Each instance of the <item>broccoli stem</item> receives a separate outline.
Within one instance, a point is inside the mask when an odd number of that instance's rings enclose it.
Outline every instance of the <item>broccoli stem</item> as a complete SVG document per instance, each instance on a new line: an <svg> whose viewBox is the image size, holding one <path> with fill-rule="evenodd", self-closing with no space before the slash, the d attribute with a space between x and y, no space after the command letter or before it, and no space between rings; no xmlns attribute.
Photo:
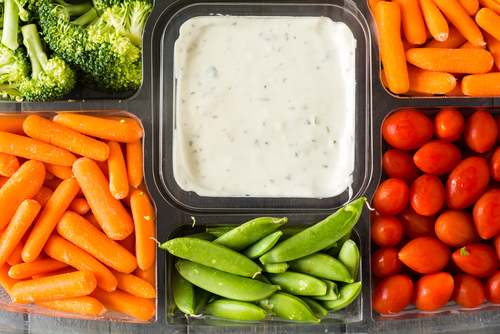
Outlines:
<svg viewBox="0 0 500 334"><path fill-rule="evenodd" d="M47 68L48 58L46 53L43 47L37 28L35 24L29 24L21 27L23 38L23 44L26 46L28 53L32 66L32 77L35 78L41 73L45 72Z"/></svg>
<svg viewBox="0 0 500 334"><path fill-rule="evenodd" d="M85 26L91 23L96 19L99 17L95 8L92 8L87 12L79 17L70 23L77 25L84 26Z"/></svg>
<svg viewBox="0 0 500 334"><path fill-rule="evenodd" d="M55 2L62 6L62 10L67 13L70 17L75 17L80 16L86 13L91 9L93 8L93 7L91 2L87 2L79 4L74 4L68 3L62 0L56 0Z"/></svg>
<svg viewBox="0 0 500 334"><path fill-rule="evenodd" d="M16 50L19 45L17 37L18 36L19 18L19 9L14 0L4 0L4 22L3 29L2 38L1 42L6 46L12 50Z"/></svg>

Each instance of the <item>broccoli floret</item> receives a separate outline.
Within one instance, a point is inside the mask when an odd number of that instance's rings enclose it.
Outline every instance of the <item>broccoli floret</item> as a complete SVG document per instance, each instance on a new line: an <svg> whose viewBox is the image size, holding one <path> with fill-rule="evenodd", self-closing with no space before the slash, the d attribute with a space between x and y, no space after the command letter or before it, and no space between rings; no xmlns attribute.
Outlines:
<svg viewBox="0 0 500 334"><path fill-rule="evenodd" d="M31 2L28 2L28 0L3 0L2 15L2 22L3 30L1 42L6 46L15 51L20 45L19 40L19 19L27 23L32 17L30 12L26 7L31 7Z"/></svg>
<svg viewBox="0 0 500 334"><path fill-rule="evenodd" d="M24 99L24 95L20 92L19 87L22 83L30 79L31 67L27 54L26 49L22 46L15 50L12 50L5 46L0 44L0 94L5 98L9 98L13 100L21 101Z"/></svg>

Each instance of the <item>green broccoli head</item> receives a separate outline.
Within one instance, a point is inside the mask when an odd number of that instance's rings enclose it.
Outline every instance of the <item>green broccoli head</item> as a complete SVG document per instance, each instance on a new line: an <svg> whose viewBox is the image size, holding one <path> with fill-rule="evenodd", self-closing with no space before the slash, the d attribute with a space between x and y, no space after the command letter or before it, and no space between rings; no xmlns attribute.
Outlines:
<svg viewBox="0 0 500 334"><path fill-rule="evenodd" d="M77 70L78 75L77 80L89 88L101 91L110 92L120 92L136 90L140 87L142 80L142 63L140 60L136 62L128 64L117 62L113 65L112 70L104 72L100 75L96 75L93 73L85 72L81 70Z"/></svg>
<svg viewBox="0 0 500 334"><path fill-rule="evenodd" d="M152 9L152 5L146 1L127 1L113 6L104 11L103 16L103 20L114 27L116 31L128 37L134 45L142 45L142 35L146 23Z"/></svg>
<svg viewBox="0 0 500 334"><path fill-rule="evenodd" d="M14 51L5 46L0 44L0 93L3 98L8 98L14 100L21 101L25 98L23 94L18 87L24 82L30 80L31 66L25 49L22 45Z"/></svg>

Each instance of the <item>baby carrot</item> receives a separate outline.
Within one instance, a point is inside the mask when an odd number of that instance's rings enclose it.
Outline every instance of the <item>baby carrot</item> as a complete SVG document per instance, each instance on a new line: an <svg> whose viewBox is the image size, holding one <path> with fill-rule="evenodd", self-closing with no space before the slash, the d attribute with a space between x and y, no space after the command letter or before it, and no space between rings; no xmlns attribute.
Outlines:
<svg viewBox="0 0 500 334"><path fill-rule="evenodd" d="M94 161L99 167L107 179L109 180L109 171L107 161L100 161L94 160Z"/></svg>
<svg viewBox="0 0 500 334"><path fill-rule="evenodd" d="M393 0L393 2L398 3L400 7L401 15L401 21L405 36L409 43L417 45L425 44L427 38L426 35L426 29L423 17L419 5L419 0Z"/></svg>
<svg viewBox="0 0 500 334"><path fill-rule="evenodd" d="M495 38L495 39L500 40L500 16L493 11L488 8L483 8L477 12L475 19L478 25L485 31Z"/></svg>
<svg viewBox="0 0 500 334"><path fill-rule="evenodd" d="M451 74L443 72L438 72L430 71L418 68L410 65L408 69L410 81L410 89L411 91L433 95L437 94L438 95L445 94L452 90L456 85L456 81L455 77Z"/></svg>
<svg viewBox="0 0 500 334"><path fill-rule="evenodd" d="M495 64L498 70L499 68L500 70L500 41L495 38L486 32L484 32L484 35L487 42L488 48L492 55L494 59Z"/></svg>
<svg viewBox="0 0 500 334"><path fill-rule="evenodd" d="M23 126L24 120L28 117L12 116L2 116L1 118L0 127L0 131L2 131L16 134L21 135L25 135L23 128Z"/></svg>
<svg viewBox="0 0 500 334"><path fill-rule="evenodd" d="M56 177L53 174L47 171L46 170L45 178L43 179L49 181L54 179Z"/></svg>
<svg viewBox="0 0 500 334"><path fill-rule="evenodd" d="M425 44L424 48L449 48L451 49L456 48L468 41L467 40L458 30L455 26L451 25L450 27L449 25L449 32L448 37L447 39L443 41L439 41L435 39L432 40Z"/></svg>
<svg viewBox="0 0 500 334"><path fill-rule="evenodd" d="M465 76L462 80L462 90L464 94L469 96L476 97L487 97L500 96L500 71L495 73L491 73Z"/></svg>
<svg viewBox="0 0 500 334"><path fill-rule="evenodd" d="M156 266L150 266L148 269L144 270L139 268L139 267L135 269L134 275L144 280L154 287L156 286Z"/></svg>
<svg viewBox="0 0 500 334"><path fill-rule="evenodd" d="M377 4L381 1L386 1L384 0L368 0L369 5L371 10L374 11L375 8Z"/></svg>
<svg viewBox="0 0 500 334"><path fill-rule="evenodd" d="M40 204L33 200L28 199L21 203L15 213L10 223L8 224L6 229L0 238L0 267L4 264L19 243L31 224L37 216L41 208ZM12 277L16 279L20 277Z"/></svg>
<svg viewBox="0 0 500 334"><path fill-rule="evenodd" d="M100 231L102 231L102 229L97 220L92 212L88 212L88 213L82 216L84 218ZM125 240L124 238L123 240Z"/></svg>
<svg viewBox="0 0 500 334"><path fill-rule="evenodd" d="M21 240L16 246L9 257L6 260L7 263L11 266L19 264L24 262L22 258L22 250L24 246L25 242L26 241Z"/></svg>
<svg viewBox="0 0 500 334"><path fill-rule="evenodd" d="M155 288L150 284L144 280L132 274L122 273L116 271L111 268L111 271L118 281L118 285L117 288L129 293L135 296L145 298L156 298L156 293Z"/></svg>
<svg viewBox="0 0 500 334"><path fill-rule="evenodd" d="M47 258L29 263L23 263L12 266L9 271L9 275L13 278L18 279L28 278L37 275L46 274L56 270L58 270L69 266L67 264L51 258Z"/></svg>
<svg viewBox="0 0 500 334"><path fill-rule="evenodd" d="M126 163L127 167L128 177L129 184L133 187L138 187L142 183L143 177L143 159L141 139L133 142L126 144Z"/></svg>
<svg viewBox="0 0 500 334"><path fill-rule="evenodd" d="M500 15L500 3L495 1L496 0L479 0L480 5L484 7L488 8L497 14Z"/></svg>
<svg viewBox="0 0 500 334"><path fill-rule="evenodd" d="M478 46L472 44L471 42L467 41L458 48L463 49L465 48L468 49L486 49L486 45ZM484 31L483 34L484 36Z"/></svg>
<svg viewBox="0 0 500 334"><path fill-rule="evenodd" d="M138 127L137 122L133 122L126 118L118 120L78 114L59 114L53 118L53 121L74 130L89 136L96 137L102 139L123 142L132 142L140 139L143 135L142 128Z"/></svg>
<svg viewBox="0 0 500 334"><path fill-rule="evenodd" d="M80 270L90 270L96 277L98 286L107 291L115 291L117 284L117 280L105 266L92 256L80 248L56 234L52 234L45 245L44 250L50 257L65 263Z"/></svg>
<svg viewBox="0 0 500 334"><path fill-rule="evenodd" d="M101 316L106 312L106 308L96 299L92 297L88 296L83 296L79 297L69 298L47 301L39 301L34 304L52 309L62 311L75 313L87 316L91 316L96 317Z"/></svg>
<svg viewBox="0 0 500 334"><path fill-rule="evenodd" d="M74 177L73 174L71 167L65 166L56 165L47 163L43 164L45 165L46 171L52 173L52 174L60 179L68 179Z"/></svg>
<svg viewBox="0 0 500 334"><path fill-rule="evenodd" d="M77 197L76 196L70 204L68 208L69 211L72 211L80 215L82 215L87 214L90 210L90 206L89 206L87 201L83 198Z"/></svg>
<svg viewBox="0 0 500 334"><path fill-rule="evenodd" d="M114 141L109 141L108 144L110 151L108 160L109 180L109 186L111 194L117 199L122 199L126 197L128 193L129 189L127 170L124 157L119 143Z"/></svg>
<svg viewBox="0 0 500 334"><path fill-rule="evenodd" d="M118 289L113 292L107 292L97 287L91 294L91 296L97 299L105 306L107 310L112 311L121 312L142 320L149 320L155 315L156 307L152 301L148 299L135 296Z"/></svg>
<svg viewBox="0 0 500 334"><path fill-rule="evenodd" d="M131 199L131 208L135 226L136 242L136 254L138 266L142 269L146 269L155 263L156 256L156 242L152 239L156 238L155 223L155 211L146 193L140 190L134 190Z"/></svg>
<svg viewBox="0 0 500 334"><path fill-rule="evenodd" d="M118 271L128 273L133 272L137 266L137 260L132 254L115 241L108 238L104 233L100 231L82 217L73 212L69 211L64 213L57 225L57 230L61 236L87 252L106 265Z"/></svg>
<svg viewBox="0 0 500 334"><path fill-rule="evenodd" d="M477 0L458 0L458 1L460 4L462 6L469 16L473 16L478 12L479 8L479 1Z"/></svg>
<svg viewBox="0 0 500 334"><path fill-rule="evenodd" d="M32 231L29 236L23 249L22 257L25 262L32 262L39 255L43 248L45 243L56 226L58 221L66 210L75 197L79 189L78 182L74 179L69 179L63 181L56 189L47 203L36 222Z"/></svg>
<svg viewBox="0 0 500 334"><path fill-rule="evenodd" d="M10 178L6 177L0 175L0 188L4 187L3 186L9 179Z"/></svg>
<svg viewBox="0 0 500 334"><path fill-rule="evenodd" d="M132 254L135 254L135 231L129 235L129 236L122 240L117 241L119 244Z"/></svg>
<svg viewBox="0 0 500 334"><path fill-rule="evenodd" d="M445 18L441 12L432 0L419 0L419 3L425 23L431 34L434 39L438 41L444 41L448 38L449 32L449 27L447 22Z"/></svg>
<svg viewBox="0 0 500 334"><path fill-rule="evenodd" d="M43 274L34 275L33 274L32 279L36 279L46 277L58 275L75 272L75 271L79 271L75 268L70 266L65 266L67 267L57 270L53 271Z"/></svg>
<svg viewBox="0 0 500 334"><path fill-rule="evenodd" d="M123 204L112 195L109 189L109 185L104 175L95 162L87 158L80 158L73 164L73 171L81 187L91 209L97 220L108 237L114 240L121 240L128 236L134 229L134 222L123 206Z"/></svg>
<svg viewBox="0 0 500 334"><path fill-rule="evenodd" d="M461 4L456 0L433 0L438 7L441 11L460 32L468 41L475 45L480 46L485 44L483 37L479 28L472 18L468 14Z"/></svg>
<svg viewBox="0 0 500 334"><path fill-rule="evenodd" d="M96 287L96 277L89 271L77 271L77 272L55 276L53 276L32 280L22 281L15 284L11 289L11 297L13 302L20 303L25 303L75 297L89 295Z"/></svg>
<svg viewBox="0 0 500 334"><path fill-rule="evenodd" d="M27 135L33 138L67 150L73 153L91 158L96 160L103 161L107 159L109 155L109 147L105 143L72 130L64 126L39 116L35 115L31 115L24 121L23 128Z"/></svg>
<svg viewBox="0 0 500 334"><path fill-rule="evenodd" d="M461 85L461 81L457 81L457 83L454 89L451 91L445 94L447 96L464 96L463 92L462 91Z"/></svg>
<svg viewBox="0 0 500 334"><path fill-rule="evenodd" d="M51 189L44 186L42 186L38 192L33 196L33 200L37 201L40 205L42 208L46 205L53 193L53 192Z"/></svg>
<svg viewBox="0 0 500 334"><path fill-rule="evenodd" d="M482 49L449 49L427 48L419 48L415 49L411 49L406 52L406 58L408 63L427 70L454 73L468 73L475 74L488 72L494 66L494 61L490 52Z"/></svg>
<svg viewBox="0 0 500 334"><path fill-rule="evenodd" d="M52 180L45 180L44 182L44 186L52 190L53 191L55 191L60 184L61 182L62 184L63 180L58 178L56 178ZM79 197L84 197L84 195L81 189L82 188L80 188L76 196Z"/></svg>
<svg viewBox="0 0 500 334"><path fill-rule="evenodd" d="M0 190L0 229L6 226L14 215L14 214L18 207L24 200L32 198L39 190L41 188L45 174L45 170L44 166L41 162L30 160L23 164L9 180Z"/></svg>
<svg viewBox="0 0 500 334"><path fill-rule="evenodd" d="M9 276L8 272L9 272L11 266L9 264L5 263L4 265L0 267L0 284L9 295L10 291L13 285L21 281L22 280L15 279Z"/></svg>
<svg viewBox="0 0 500 334"><path fill-rule="evenodd" d="M20 165L18 160L17 157L10 154L0 152L0 175L7 177L11 176L16 172Z"/></svg>
<svg viewBox="0 0 500 334"><path fill-rule="evenodd" d="M386 77L390 91L396 94L403 94L409 90L409 81L406 61L400 32L401 22L401 13L398 3L382 1L377 4L374 11L374 15L378 26L380 42L380 53L383 66L385 71Z"/></svg>

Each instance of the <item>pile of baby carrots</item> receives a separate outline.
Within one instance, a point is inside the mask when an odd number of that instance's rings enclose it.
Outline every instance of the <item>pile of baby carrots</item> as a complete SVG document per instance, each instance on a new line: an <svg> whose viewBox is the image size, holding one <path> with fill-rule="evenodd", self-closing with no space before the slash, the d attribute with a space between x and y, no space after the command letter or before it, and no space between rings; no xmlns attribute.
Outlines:
<svg viewBox="0 0 500 334"><path fill-rule="evenodd" d="M95 116L67 113L48 119L37 115L0 117L0 284L15 303L31 303L52 309L96 317L102 316L108 311L121 312L142 320L148 320L155 316L156 276L155 210L143 186L142 126L132 118Z"/></svg>
<svg viewBox="0 0 500 334"><path fill-rule="evenodd" d="M493 97L500 95L500 0L368 0L378 26L380 54L382 63L381 79L385 87L394 94L413 96L432 96L437 95L450 96Z"/></svg>

